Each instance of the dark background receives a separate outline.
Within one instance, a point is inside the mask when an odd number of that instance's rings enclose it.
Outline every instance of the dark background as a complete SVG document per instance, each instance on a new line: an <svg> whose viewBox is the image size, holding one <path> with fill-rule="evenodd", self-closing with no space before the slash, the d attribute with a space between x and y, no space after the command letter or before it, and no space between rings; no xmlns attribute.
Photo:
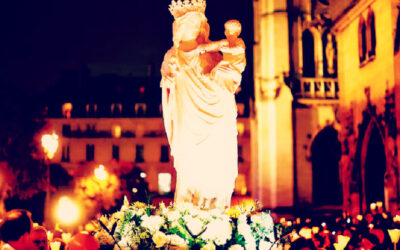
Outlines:
<svg viewBox="0 0 400 250"><path fill-rule="evenodd" d="M59 82L63 71L80 71L84 68L89 70L91 76L95 77L105 74L113 74L121 76L147 76L150 64L154 74L160 78L159 71L164 54L172 45L172 26L173 18L168 10L169 0L96 0L47 0L27 1L14 0L0 2L0 85L11 86L30 95L40 94L50 87L56 87ZM248 65L244 73L244 78L242 84L243 94L251 96L253 83L252 76L253 16L252 1L248 0L231 1L225 0L208 0L206 13L211 29L210 40L224 39L224 22L230 19L237 19L243 24L243 31L241 37L245 40Z"/></svg>

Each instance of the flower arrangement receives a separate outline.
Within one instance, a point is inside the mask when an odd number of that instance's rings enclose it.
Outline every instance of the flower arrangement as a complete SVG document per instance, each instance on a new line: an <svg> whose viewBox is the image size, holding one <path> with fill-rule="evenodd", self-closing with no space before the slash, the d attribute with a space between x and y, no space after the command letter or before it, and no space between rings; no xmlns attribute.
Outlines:
<svg viewBox="0 0 400 250"><path fill-rule="evenodd" d="M269 212L257 212L255 207L243 207L237 206L225 211L217 209L211 210L201 210L189 204L181 204L166 206L162 202L157 210L155 206L139 202L130 205L126 198L121 210L109 216L102 216L97 223L97 232L95 236L102 246L109 246L116 245L115 249L155 249L159 248L172 249L199 249L203 250L222 249L238 250L243 249L278 249L277 239L279 239L281 231L275 225Z"/></svg>

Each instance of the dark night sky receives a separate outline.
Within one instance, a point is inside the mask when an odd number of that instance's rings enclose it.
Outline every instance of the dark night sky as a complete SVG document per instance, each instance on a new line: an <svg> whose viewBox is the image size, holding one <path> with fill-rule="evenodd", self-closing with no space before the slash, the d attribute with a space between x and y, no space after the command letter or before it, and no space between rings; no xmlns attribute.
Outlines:
<svg viewBox="0 0 400 250"><path fill-rule="evenodd" d="M87 65L90 69L93 76L105 73L115 73L121 75L145 75L147 71L147 65L153 63L158 73L164 54L172 44L172 25L173 19L168 10L169 0L63 0L12 0L0 2L0 84L11 84L25 91L39 93L57 82L60 72L64 70L77 70ZM252 68L253 21L251 0L208 0L206 13L211 29L211 40L223 39L223 23L230 19L238 19L243 25L242 37L246 42L248 66L245 71L244 82L251 84Z"/></svg>

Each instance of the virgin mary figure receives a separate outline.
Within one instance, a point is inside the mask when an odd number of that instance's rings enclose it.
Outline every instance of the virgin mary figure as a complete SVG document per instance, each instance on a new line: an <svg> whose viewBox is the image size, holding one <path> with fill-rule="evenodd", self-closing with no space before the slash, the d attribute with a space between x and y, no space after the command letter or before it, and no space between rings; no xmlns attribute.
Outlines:
<svg viewBox="0 0 400 250"><path fill-rule="evenodd" d="M237 130L236 121L237 113L234 93L231 88L226 88L229 84L237 86L222 67L215 67L222 59L220 52L205 52L200 49L201 45L209 44L209 27L205 14L205 0L193 0L192 1L176 2L172 1L170 10L175 19L173 26L173 46L165 55L161 70L162 76L161 86L164 123L171 150L177 175L177 181L175 195L175 203L187 202L202 208L225 208L230 206L230 202L238 170L237 157Z"/></svg>

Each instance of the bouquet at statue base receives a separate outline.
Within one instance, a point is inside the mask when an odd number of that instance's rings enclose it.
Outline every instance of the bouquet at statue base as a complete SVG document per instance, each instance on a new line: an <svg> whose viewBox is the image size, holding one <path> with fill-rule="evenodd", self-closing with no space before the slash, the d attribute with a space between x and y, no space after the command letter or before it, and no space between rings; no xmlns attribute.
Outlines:
<svg viewBox="0 0 400 250"><path fill-rule="evenodd" d="M97 230L95 236L101 245L101 249L122 249L200 249L204 250L219 249L283 249L278 242L284 228L275 225L269 212L257 212L256 206L235 206L226 211L216 210L201 210L190 204L184 204L165 206L162 202L157 210L155 206L139 202L130 205L126 198L121 210L109 216L103 216L96 222Z"/></svg>

